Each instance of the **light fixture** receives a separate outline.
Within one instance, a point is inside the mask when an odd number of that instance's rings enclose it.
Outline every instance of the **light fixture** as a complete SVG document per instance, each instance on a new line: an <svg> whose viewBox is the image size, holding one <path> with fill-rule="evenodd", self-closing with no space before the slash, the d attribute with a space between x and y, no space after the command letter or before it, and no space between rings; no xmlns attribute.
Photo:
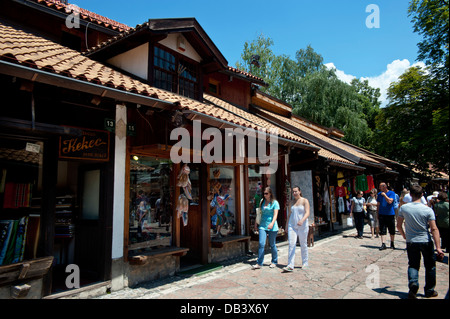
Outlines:
<svg viewBox="0 0 450 319"><path fill-rule="evenodd" d="M139 157L135 155L133 156L133 160L138 161L139 159Z"/></svg>

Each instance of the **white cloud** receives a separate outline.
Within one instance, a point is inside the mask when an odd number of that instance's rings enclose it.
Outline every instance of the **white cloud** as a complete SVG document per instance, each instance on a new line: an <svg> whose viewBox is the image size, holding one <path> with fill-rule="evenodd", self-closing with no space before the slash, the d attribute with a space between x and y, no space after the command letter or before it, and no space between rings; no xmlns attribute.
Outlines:
<svg viewBox="0 0 450 319"><path fill-rule="evenodd" d="M402 75L409 67L416 66L425 67L425 64L423 62L419 62L412 65L407 59L399 60L398 59L387 65L386 70L381 74L377 76L369 77L361 77L360 80L368 80L369 85L374 88L379 88L381 95L380 99L382 107L386 106L387 102L387 90L392 82L398 81L400 75ZM356 78L355 76L347 74L343 71L337 69L333 63L328 63L324 65L328 68L332 68L336 69L336 74L338 78L342 81L346 83L350 83L352 79Z"/></svg>

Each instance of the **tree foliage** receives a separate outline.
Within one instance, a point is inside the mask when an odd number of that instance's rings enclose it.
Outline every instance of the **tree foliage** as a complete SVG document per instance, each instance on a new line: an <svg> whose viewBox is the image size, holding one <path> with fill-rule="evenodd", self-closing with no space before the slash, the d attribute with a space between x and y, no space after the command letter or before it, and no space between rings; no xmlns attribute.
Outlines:
<svg viewBox="0 0 450 319"><path fill-rule="evenodd" d="M415 67L409 69L400 77L398 82L392 83L388 91L389 104L376 119L376 127L373 144L376 151L385 156L406 163L427 173L430 164L438 171L449 171L449 165L449 41L448 35L449 29L449 12L448 1L440 0L412 0L408 12L412 20L414 31L422 35L423 39L418 45L418 59L424 61L428 65L426 69Z"/></svg>
<svg viewBox="0 0 450 319"><path fill-rule="evenodd" d="M296 51L295 60L286 55L275 55L271 48L275 42L271 39L261 35L254 42L244 44L244 50L241 55L242 61L236 64L238 68L249 71L253 74L262 78L270 85L266 88L261 88L265 92L292 105L294 113L314 122L329 127L335 127L344 131L345 135L344 139L349 142L358 146L369 147L375 120L380 104L378 100L380 96L379 89L374 89L369 86L367 81L354 80L350 85L339 80L336 75L334 70L328 70L323 64L323 57L310 46ZM260 68L251 65L252 56L256 54L260 56Z"/></svg>

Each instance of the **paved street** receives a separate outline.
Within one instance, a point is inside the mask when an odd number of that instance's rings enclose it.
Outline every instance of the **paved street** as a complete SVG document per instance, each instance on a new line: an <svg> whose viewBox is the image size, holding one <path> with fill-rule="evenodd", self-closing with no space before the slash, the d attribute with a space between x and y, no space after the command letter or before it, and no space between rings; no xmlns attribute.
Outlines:
<svg viewBox="0 0 450 319"><path fill-rule="evenodd" d="M368 226L366 225L364 239L354 239L355 230L348 230L330 237L317 240L315 246L309 250L309 266L307 270L298 267L291 273L282 272L282 268L287 264L287 243L279 243L279 264L277 268L269 269L270 253L266 254L264 267L258 271L250 268L256 261L256 257L245 258L226 265L218 270L198 276L179 276L143 284L138 287L126 289L99 297L103 299L252 299L406 299L408 294L407 279L407 262L406 243L400 235L396 236L396 249L379 250L380 238L371 239ZM449 287L448 253L446 252L444 262L437 262L437 284L436 289L439 293L438 297L432 299L444 299ZM421 287L418 293L418 298L423 300L424 271L422 262L419 279ZM296 261L300 263L300 247L297 247Z"/></svg>

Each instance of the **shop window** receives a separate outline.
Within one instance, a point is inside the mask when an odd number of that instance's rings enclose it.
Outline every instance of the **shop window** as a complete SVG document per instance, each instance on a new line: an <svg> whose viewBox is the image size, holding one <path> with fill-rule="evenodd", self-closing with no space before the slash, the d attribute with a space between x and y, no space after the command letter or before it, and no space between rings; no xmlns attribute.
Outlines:
<svg viewBox="0 0 450 319"><path fill-rule="evenodd" d="M41 216L42 189L43 149L44 144L40 142L21 139L0 138L0 266L37 258L37 246L39 239L39 228Z"/></svg>
<svg viewBox="0 0 450 319"><path fill-rule="evenodd" d="M173 220L172 216L173 206L172 208L174 188L170 184L170 179L172 168L172 163L168 160L164 160L148 157L138 157L134 156L131 160L130 169L130 191L129 214L129 249L153 249L165 247L172 245L172 230Z"/></svg>
<svg viewBox="0 0 450 319"><path fill-rule="evenodd" d="M256 208L258 208L261 201L263 197L263 184L262 175L260 172L259 166L255 165L249 165L248 169L249 189L249 202L250 208L249 206L250 218L250 230L253 230L255 228L256 212Z"/></svg>
<svg viewBox="0 0 450 319"><path fill-rule="evenodd" d="M212 166L210 169L210 192L208 196L208 200L210 204L211 230L211 236L215 238L220 238L236 234L236 213L235 190L235 174L234 167L230 166Z"/></svg>
<svg viewBox="0 0 450 319"><path fill-rule="evenodd" d="M182 56L170 52L155 45L154 50L154 86L172 92L191 98L197 98L198 92L198 66L194 63L189 62L182 58Z"/></svg>

